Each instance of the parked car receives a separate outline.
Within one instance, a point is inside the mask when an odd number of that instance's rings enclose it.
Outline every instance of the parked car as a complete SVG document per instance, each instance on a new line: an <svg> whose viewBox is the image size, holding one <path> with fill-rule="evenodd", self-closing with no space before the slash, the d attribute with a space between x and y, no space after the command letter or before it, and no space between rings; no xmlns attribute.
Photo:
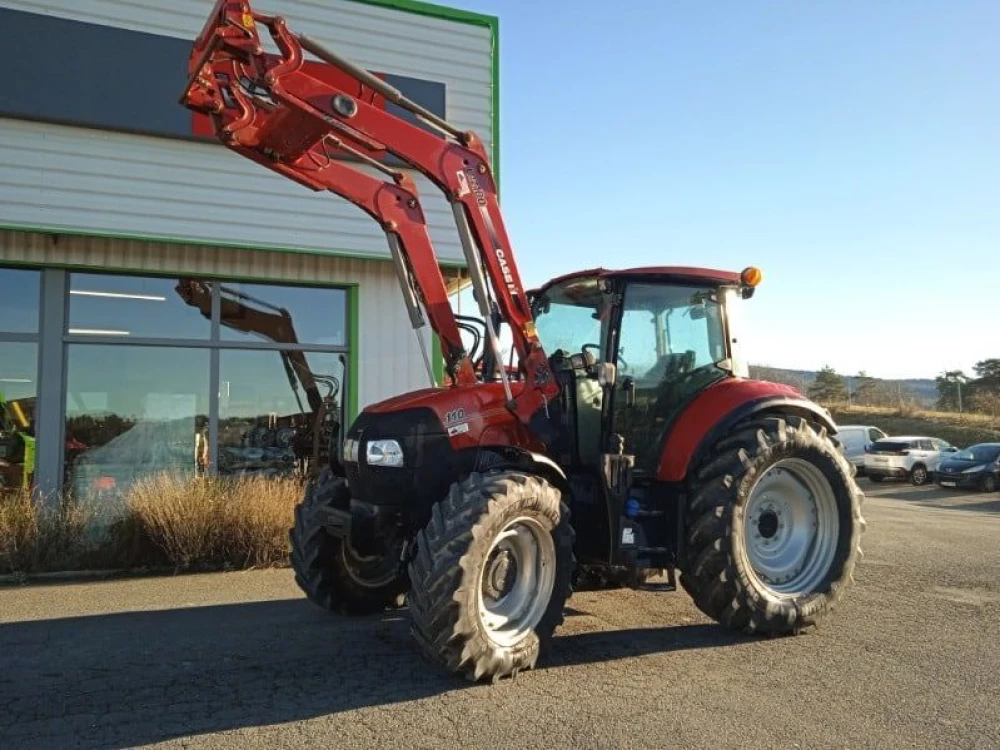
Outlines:
<svg viewBox="0 0 1000 750"><path fill-rule="evenodd" d="M885 432L875 426L865 425L839 425L836 437L841 443L845 457L854 465L859 475L864 473L864 458L866 453L876 441L888 437Z"/></svg>
<svg viewBox="0 0 1000 750"><path fill-rule="evenodd" d="M953 454L942 460L936 475L936 482L940 487L961 488L977 488L985 492L992 492L1000 488L1000 443L980 443Z"/></svg>
<svg viewBox="0 0 1000 750"><path fill-rule="evenodd" d="M923 436L895 436L876 441L870 448L864 459L865 474L873 481L879 482L888 477L909 480L913 485L918 486L926 484L938 469L942 457L957 453L958 449L945 441L935 438Z"/></svg>

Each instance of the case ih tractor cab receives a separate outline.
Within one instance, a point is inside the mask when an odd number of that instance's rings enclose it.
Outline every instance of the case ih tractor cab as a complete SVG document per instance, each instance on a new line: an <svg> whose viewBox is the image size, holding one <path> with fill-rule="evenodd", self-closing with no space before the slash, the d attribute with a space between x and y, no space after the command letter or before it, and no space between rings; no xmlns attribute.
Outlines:
<svg viewBox="0 0 1000 750"><path fill-rule="evenodd" d="M370 73L238 0L219 0L193 49L183 104L212 118L216 134L228 148L313 190L334 192L368 212L384 229L413 327L430 324L441 342L448 382L369 406L356 418L319 478L308 485L291 533L294 577L313 603L337 613L365 614L407 604L414 636L428 656L449 671L474 679L496 679L533 667L559 624L574 582L596 580L666 591L679 582L706 615L738 631L774 635L795 633L826 615L851 579L863 523L853 470L837 448L830 415L786 386L746 379L738 350L737 311L761 279L754 267L740 273L680 267L580 271L552 281L528 296L523 288L499 207L496 186L483 142L422 108ZM453 211L482 320L455 319L414 184L397 162L422 173L447 196ZM518 354L515 372L503 363L497 337L506 329ZM265 53L260 35L266 28L279 53ZM304 67L304 50L327 64ZM391 113L387 101L412 114L408 120ZM465 350L463 329L475 342Z"/></svg>

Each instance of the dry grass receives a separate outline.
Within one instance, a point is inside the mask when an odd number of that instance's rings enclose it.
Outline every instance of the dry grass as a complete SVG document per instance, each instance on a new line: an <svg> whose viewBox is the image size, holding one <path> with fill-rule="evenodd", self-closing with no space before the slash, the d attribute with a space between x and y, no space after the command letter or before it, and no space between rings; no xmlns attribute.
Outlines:
<svg viewBox="0 0 1000 750"><path fill-rule="evenodd" d="M0 493L0 573L13 574L78 568L93 546L90 533L93 527L93 518L82 508L71 503L38 503L26 489Z"/></svg>
<svg viewBox="0 0 1000 750"><path fill-rule="evenodd" d="M945 440L962 448L976 443L1000 441L1000 426L988 415L969 413L957 413L912 409L896 409L881 407L853 406L849 407L845 404L827 404L839 424L869 424L877 426L891 435L927 435Z"/></svg>
<svg viewBox="0 0 1000 750"><path fill-rule="evenodd" d="M117 507L110 507L107 501L91 507L65 502L58 507L39 504L26 491L0 495L0 573L23 574L91 568L143 568L169 566L179 570L225 567L246 568L286 564L288 556L288 531L293 521L294 508L302 493L298 481L255 478L213 479L155 475L135 483Z"/></svg>
<svg viewBox="0 0 1000 750"><path fill-rule="evenodd" d="M231 484L227 493L226 516L224 527L228 531L225 546L226 556L230 563L239 567L252 567L269 566L286 562L289 554L289 541L288 532L293 524L295 507L301 498L302 488L297 482L256 479L241 479Z"/></svg>
<svg viewBox="0 0 1000 750"><path fill-rule="evenodd" d="M294 507L300 497L301 489L297 482L257 478L217 479L192 479L163 475L140 481L130 489L126 502L129 510L138 523L166 555L171 564L179 569L221 564L239 567L274 565L286 561L288 553L288 530L292 524Z"/></svg>

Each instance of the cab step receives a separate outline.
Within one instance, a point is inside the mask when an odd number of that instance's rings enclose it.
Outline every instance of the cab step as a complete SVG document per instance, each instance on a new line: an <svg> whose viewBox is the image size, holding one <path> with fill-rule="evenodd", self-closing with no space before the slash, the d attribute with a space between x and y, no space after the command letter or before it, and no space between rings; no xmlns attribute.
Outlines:
<svg viewBox="0 0 1000 750"><path fill-rule="evenodd" d="M675 569L671 567L666 569L667 579L665 582L651 582L638 583L633 586L635 590L647 592L671 592L677 590L676 576Z"/></svg>

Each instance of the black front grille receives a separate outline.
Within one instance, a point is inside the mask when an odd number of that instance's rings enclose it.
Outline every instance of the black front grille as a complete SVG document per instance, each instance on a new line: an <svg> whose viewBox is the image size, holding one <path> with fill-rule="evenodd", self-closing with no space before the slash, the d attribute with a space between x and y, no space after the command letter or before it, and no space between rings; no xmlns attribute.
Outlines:
<svg viewBox="0 0 1000 750"><path fill-rule="evenodd" d="M346 466L347 477L353 498L375 505L398 508L409 522L423 523L429 516L430 506L445 495L450 485L461 473L457 458L435 413L431 409L419 408L395 412L381 413L362 412L352 426L346 437L360 441L357 462L348 462ZM403 451L405 466L398 468L367 465L364 460L368 440L393 439L399 443Z"/></svg>

